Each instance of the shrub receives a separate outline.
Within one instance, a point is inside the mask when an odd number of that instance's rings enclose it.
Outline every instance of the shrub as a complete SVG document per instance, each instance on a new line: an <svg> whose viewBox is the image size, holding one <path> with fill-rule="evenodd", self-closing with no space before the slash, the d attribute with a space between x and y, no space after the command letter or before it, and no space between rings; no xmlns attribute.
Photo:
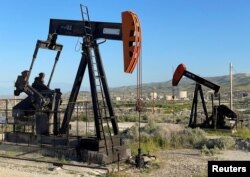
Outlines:
<svg viewBox="0 0 250 177"><path fill-rule="evenodd" d="M218 148L223 149L230 149L234 148L236 143L234 138L233 138L229 136L223 136L225 137L221 137L218 141Z"/></svg>
<svg viewBox="0 0 250 177"><path fill-rule="evenodd" d="M156 129L160 126L156 126L158 125L154 122L156 121L153 121L151 118L148 122L148 125L147 123L143 129L142 127L142 131L147 133L150 134L155 134Z"/></svg>
<svg viewBox="0 0 250 177"><path fill-rule="evenodd" d="M124 131L126 132L122 133L124 134L125 138L136 141L138 140L139 132L138 127L139 129L139 125L137 123L130 128Z"/></svg>
<svg viewBox="0 0 250 177"><path fill-rule="evenodd" d="M234 148L234 147L236 143L234 139L235 138L233 138L229 136L224 136L218 139L213 139L205 140L199 143L196 148L203 148L201 147L205 146L209 149L218 148L222 150L223 148L223 150L230 149Z"/></svg>
<svg viewBox="0 0 250 177"><path fill-rule="evenodd" d="M186 148L195 147L202 142L206 140L206 133L202 130L198 128L196 129L192 129L188 128L183 130L178 133L173 133L171 137L171 146L176 147L184 147Z"/></svg>
<svg viewBox="0 0 250 177"><path fill-rule="evenodd" d="M128 114L126 115L118 116L119 123L120 122L136 122L138 118L136 115L132 115Z"/></svg>
<svg viewBox="0 0 250 177"><path fill-rule="evenodd" d="M105 176L106 177L128 177L128 174L127 174L123 172L113 172L111 173L110 173L106 175ZM104 176L103 176L103 177L104 177Z"/></svg>
<svg viewBox="0 0 250 177"><path fill-rule="evenodd" d="M247 139L245 138L250 138L250 128L246 127L241 127L243 128L238 129L235 135L242 138Z"/></svg>
<svg viewBox="0 0 250 177"><path fill-rule="evenodd" d="M172 125L157 125L154 121L150 120L148 124L145 127L141 128L141 143L142 149L144 152L142 153L153 152L160 149L173 148L190 148L197 147L198 143L200 148L205 144L206 140L206 133L202 130L200 128L194 129L184 129L182 126L178 125L170 124ZM127 141L129 146L131 149L132 153L137 153L138 145L138 139L139 133L138 128L138 124L137 124L126 131L125 135L128 139Z"/></svg>
<svg viewBox="0 0 250 177"><path fill-rule="evenodd" d="M228 136L225 136L218 139L212 139L202 142L204 143L201 149L201 153L205 155L212 156L216 154L219 154L221 150L224 150L233 148L235 145L235 141L232 137Z"/></svg>
<svg viewBox="0 0 250 177"><path fill-rule="evenodd" d="M81 121L87 121L87 118L85 114L81 114L77 116L73 116L71 120L72 121L78 121L76 120Z"/></svg>
<svg viewBox="0 0 250 177"><path fill-rule="evenodd" d="M203 146L202 147L201 152L203 155L212 156L216 154L219 154L220 153L220 149L217 147L212 148L210 149L206 147L208 146L205 145Z"/></svg>
<svg viewBox="0 0 250 177"><path fill-rule="evenodd" d="M142 120L141 121L145 123L148 122L149 118L146 114L142 116Z"/></svg>
<svg viewBox="0 0 250 177"><path fill-rule="evenodd" d="M184 138L183 134L179 134L173 133L171 136L170 142L170 146L175 148L179 148L183 146L184 144L184 139L182 138Z"/></svg>
<svg viewBox="0 0 250 177"><path fill-rule="evenodd" d="M176 120L176 124L180 124L182 121L182 119L178 118Z"/></svg>

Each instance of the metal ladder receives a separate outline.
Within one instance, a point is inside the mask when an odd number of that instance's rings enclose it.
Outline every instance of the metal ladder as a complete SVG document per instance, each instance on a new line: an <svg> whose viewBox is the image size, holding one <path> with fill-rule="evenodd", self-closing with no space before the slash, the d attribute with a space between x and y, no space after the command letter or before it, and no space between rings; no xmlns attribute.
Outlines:
<svg viewBox="0 0 250 177"><path fill-rule="evenodd" d="M96 93L96 97L98 102L98 120L100 129L103 136L103 139L105 143L105 145L107 156L109 152L108 153L107 137L105 136L109 136L111 141L112 147L113 150L113 144L111 131L109 123L110 116L108 116L108 112L107 108L106 99L104 94L103 87L101 80L102 76L103 77L105 76L100 75L97 63L94 62L95 58L95 56L96 55L92 54L92 65L95 78ZM104 127L104 119L107 127L107 129L104 128Z"/></svg>
<svg viewBox="0 0 250 177"><path fill-rule="evenodd" d="M85 34L85 38L88 40L92 41L93 40L92 27L91 27L89 14L87 6L85 6L81 4L80 6L81 10L82 19L84 23L84 29L83 29Z"/></svg>
<svg viewBox="0 0 250 177"><path fill-rule="evenodd" d="M96 96L98 115L97 114L100 131L100 132L102 135L101 139L103 138L107 155L108 155L108 148L106 134L104 127L103 120L104 118L106 121L108 132L107 132L109 136L111 139L112 147L113 145L113 141L112 141L110 128L107 113L106 99L103 90L103 85L102 87L101 77L105 77L100 75L98 67L96 61L95 52L94 54L92 43L94 39L93 38L89 15L87 6L81 5L81 10L83 22L84 22L85 40L90 43L89 49L90 47L90 52L91 58L90 56L91 64L91 65L93 73L92 73L95 79L94 80L94 84L96 88Z"/></svg>

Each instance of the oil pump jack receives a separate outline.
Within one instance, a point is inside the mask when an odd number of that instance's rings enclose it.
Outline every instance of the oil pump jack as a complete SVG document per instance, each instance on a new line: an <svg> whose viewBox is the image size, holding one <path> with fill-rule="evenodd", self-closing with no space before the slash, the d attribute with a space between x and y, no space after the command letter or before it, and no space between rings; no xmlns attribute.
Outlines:
<svg viewBox="0 0 250 177"><path fill-rule="evenodd" d="M190 117L188 126L193 128L197 127L210 128L216 128L214 129L221 128L228 128L226 125L225 119L226 117L230 119L235 121L237 118L237 114L225 105L220 105L220 93L219 95L220 86L217 85L189 71L187 71L186 67L184 64L180 64L176 69L173 76L172 83L173 86L177 86L179 83L182 77L185 76L190 79L196 82L196 86L195 87L193 100ZM202 88L202 85L207 87L213 90L214 91L214 95L212 95L212 114L209 118ZM198 99L198 95L200 95L200 96L205 117L205 121L202 123L198 124L197 121L197 113ZM214 106L213 100L215 94L219 99L219 105Z"/></svg>
<svg viewBox="0 0 250 177"><path fill-rule="evenodd" d="M125 158L128 149L124 145L118 129L117 120L112 104L107 81L99 49L98 39L113 40L123 41L124 63L124 72L128 73L132 73L140 57L141 45L141 31L139 19L136 14L130 11L122 12L122 23L100 22L90 21L88 7L81 5L82 21L70 20L51 19L50 22L48 38L46 41L38 41L36 47L31 64L30 69L22 72L15 84L16 89L14 94L18 95L23 92L29 96L13 107L14 127L14 134L8 134L7 139L24 143L26 141L35 144L47 144L72 147L76 149L76 155L79 160L86 161L92 158L93 162L98 163L108 163L116 161L119 158ZM58 116L61 99L61 94L60 89L51 90L49 87L54 70L62 49L62 45L57 44L57 36L83 37L82 50L82 55L70 95L68 103L62 121L60 121ZM88 69L95 129L95 137L70 137L69 132L70 123L85 72L87 67ZM49 81L47 87L43 82L43 72L36 78L34 83L30 86L28 80L39 48L58 51ZM23 132L18 134L14 126L21 123L32 127L32 132ZM52 122L54 131L50 131L49 126ZM32 138L32 141L26 137L25 134ZM34 134L34 126L36 130Z"/></svg>

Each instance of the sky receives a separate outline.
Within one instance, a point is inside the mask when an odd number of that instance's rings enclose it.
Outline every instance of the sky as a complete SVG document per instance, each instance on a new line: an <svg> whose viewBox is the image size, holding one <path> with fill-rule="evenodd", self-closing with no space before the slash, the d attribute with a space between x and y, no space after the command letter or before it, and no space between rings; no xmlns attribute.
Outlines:
<svg viewBox="0 0 250 177"><path fill-rule="evenodd" d="M36 42L38 39L43 40L47 39L50 18L77 20L81 20L80 3L88 6L91 21L117 22L121 23L121 12L128 10L134 11L140 19L142 31L142 75L143 83L158 82L170 80L174 69L181 63L185 64L188 70L201 76L212 76L227 75L229 72L229 63L232 62L235 73L249 73L250 59L250 1L246 0L126 0L27 0L23 1L15 0L1 0L0 3L0 62L0 95L9 94L13 94L13 84L19 74L24 70L29 69ZM73 83L80 60L81 54L78 38L72 37L59 36L57 42L64 45L63 50L52 81L52 87L63 86L65 91L69 91ZM136 71L132 74L127 74L123 72L123 50L121 41L112 41L108 40L99 46L106 73L109 86L113 87L131 85L136 85ZM51 70L55 55L52 51L40 50L37 57L31 77L30 82L33 82L33 78L40 72L45 72L47 76ZM89 89L88 79L84 78L82 90Z"/></svg>

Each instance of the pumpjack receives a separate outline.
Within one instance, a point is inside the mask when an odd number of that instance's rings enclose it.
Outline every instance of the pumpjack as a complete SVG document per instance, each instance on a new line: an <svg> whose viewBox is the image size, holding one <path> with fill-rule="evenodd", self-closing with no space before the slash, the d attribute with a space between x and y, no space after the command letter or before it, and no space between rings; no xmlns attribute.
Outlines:
<svg viewBox="0 0 250 177"><path fill-rule="evenodd" d="M173 86L177 86L179 83L182 77L185 76L190 79L196 82L195 91L194 89L194 94L191 111L189 122L189 127L193 128L197 127L221 129L229 128L230 127L226 125L225 119L227 118L231 120L236 121L237 119L237 114L225 105L220 105L220 93L219 95L220 86L205 79L187 70L185 65L184 64L180 64L176 69L173 76L172 83ZM203 92L202 87L202 85L207 87L213 90L215 92L212 96L212 115L209 117ZM198 96L199 94L200 96L205 117L205 121L198 124L197 118ZM213 99L216 95L219 99L219 105L214 106Z"/></svg>
<svg viewBox="0 0 250 177"><path fill-rule="evenodd" d="M27 142L35 144L47 144L55 146L66 146L75 149L75 156L82 161L89 161L90 158L95 163L110 163L126 157L127 150L120 135L116 116L113 108L105 73L99 49L98 39L123 41L124 63L124 72L128 73L132 73L140 57L141 45L141 32L140 23L138 17L134 12L128 11L122 12L122 23L102 22L90 21L88 7L81 5L82 20L78 21L74 20L70 20L50 19L48 39L45 41L38 40L33 57L30 69L23 71L16 81L14 94L17 96L24 92L29 96L13 107L12 113L14 118L14 123L13 132L6 135L8 141L17 141L23 143ZM83 41L82 46L82 55L64 115L62 121L60 121L59 114L59 109L61 102L61 94L60 89L51 90L49 86L63 46L57 43L57 39L59 35L74 37L82 37ZM70 123L85 72L88 67L89 78L95 129L95 136L91 137L70 137L69 134ZM40 48L57 51L54 65L47 85L43 83L44 74L41 72L32 85L29 85L29 79L37 53ZM19 128L14 127L19 125L31 126L31 133L24 130L21 133ZM49 128L51 123L54 129ZM28 138L32 136L32 141Z"/></svg>

